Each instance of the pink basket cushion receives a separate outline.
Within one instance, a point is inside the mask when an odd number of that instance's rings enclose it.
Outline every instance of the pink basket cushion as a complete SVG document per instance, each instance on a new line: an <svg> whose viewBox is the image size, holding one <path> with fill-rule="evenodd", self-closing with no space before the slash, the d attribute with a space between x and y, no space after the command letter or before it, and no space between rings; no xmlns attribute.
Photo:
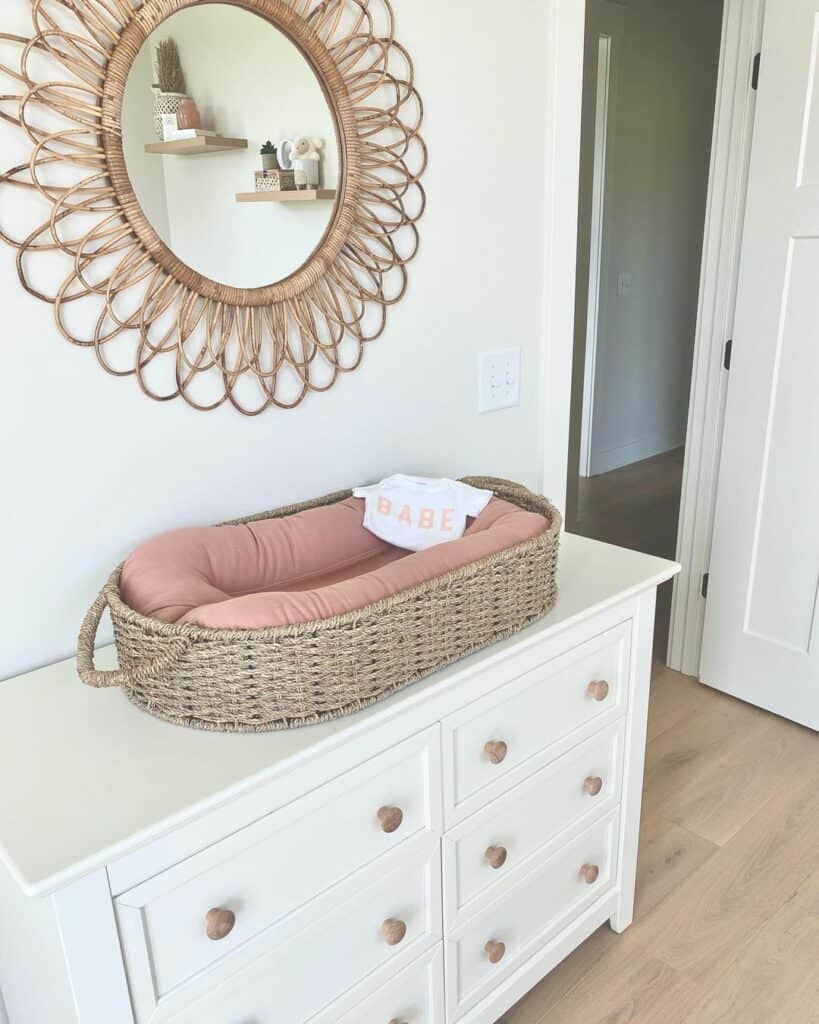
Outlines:
<svg viewBox="0 0 819 1024"><path fill-rule="evenodd" d="M397 548L377 538L363 527L363 500L349 498L335 504L309 509L290 516L234 526L191 528L164 534L140 546L124 563L120 585L122 597L129 606L143 614L169 622L188 622L212 629L257 629L319 621L352 612L530 539L549 528L547 518L495 497L461 538L416 553Z"/></svg>

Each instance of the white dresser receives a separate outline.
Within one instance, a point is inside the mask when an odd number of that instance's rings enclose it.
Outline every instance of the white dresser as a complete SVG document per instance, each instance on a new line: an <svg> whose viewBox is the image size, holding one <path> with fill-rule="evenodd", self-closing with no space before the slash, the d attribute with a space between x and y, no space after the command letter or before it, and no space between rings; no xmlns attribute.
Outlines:
<svg viewBox="0 0 819 1024"><path fill-rule="evenodd" d="M0 840L5 868L0 871L0 983L10 1024L475 1024L490 1024L603 922L621 932L632 917L656 586L678 570L669 562L567 535L561 545L558 607L541 622L351 717L300 730L256 735L207 734L163 724L132 707L118 691L92 691L80 685L70 661L0 684ZM100 664L113 664L111 651L100 653Z"/></svg>

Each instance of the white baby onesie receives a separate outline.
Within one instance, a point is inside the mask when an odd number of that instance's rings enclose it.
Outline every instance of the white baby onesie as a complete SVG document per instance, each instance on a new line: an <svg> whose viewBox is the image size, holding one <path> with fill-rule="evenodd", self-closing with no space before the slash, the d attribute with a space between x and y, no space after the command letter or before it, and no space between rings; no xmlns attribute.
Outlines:
<svg viewBox="0 0 819 1024"><path fill-rule="evenodd" d="M364 526L377 536L395 546L415 551L460 538L465 533L467 517L477 517L493 496L493 491L478 489L451 479L434 479L396 474L375 485L356 488L353 492L355 497L365 499Z"/></svg>

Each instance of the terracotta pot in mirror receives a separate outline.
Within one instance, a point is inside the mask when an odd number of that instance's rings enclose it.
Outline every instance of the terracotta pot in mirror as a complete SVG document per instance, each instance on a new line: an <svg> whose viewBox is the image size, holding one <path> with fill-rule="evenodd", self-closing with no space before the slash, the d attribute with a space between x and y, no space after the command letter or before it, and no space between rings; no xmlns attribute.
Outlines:
<svg viewBox="0 0 819 1024"><path fill-rule="evenodd" d="M180 105L177 114L177 124L180 129L201 129L201 115L196 103L193 99L187 98Z"/></svg>

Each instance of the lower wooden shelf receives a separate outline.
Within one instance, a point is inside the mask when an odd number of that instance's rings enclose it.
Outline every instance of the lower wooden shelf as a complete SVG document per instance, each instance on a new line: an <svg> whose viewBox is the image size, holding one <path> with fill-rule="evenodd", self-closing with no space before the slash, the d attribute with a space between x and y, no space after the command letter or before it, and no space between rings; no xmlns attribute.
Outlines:
<svg viewBox="0 0 819 1024"><path fill-rule="evenodd" d="M278 203L318 201L335 199L337 195L337 189L305 189L301 190L274 190L237 193L236 200L241 203Z"/></svg>
<svg viewBox="0 0 819 1024"><path fill-rule="evenodd" d="M209 152L221 152L248 148L248 139L230 138L219 136L198 136L194 138L182 139L146 144L144 148L146 153L159 154L194 155Z"/></svg>

